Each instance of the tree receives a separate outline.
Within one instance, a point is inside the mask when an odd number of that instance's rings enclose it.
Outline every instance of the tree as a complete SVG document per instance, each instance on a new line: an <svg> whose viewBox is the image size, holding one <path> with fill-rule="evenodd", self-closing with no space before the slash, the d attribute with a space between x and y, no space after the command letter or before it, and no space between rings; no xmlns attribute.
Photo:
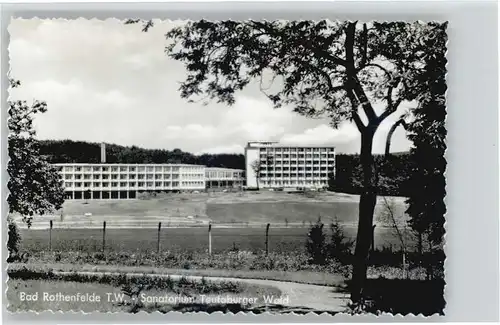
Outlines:
<svg viewBox="0 0 500 325"><path fill-rule="evenodd" d="M62 180L57 168L49 164L39 153L38 143L35 137L35 131L33 127L33 119L36 114L43 113L48 109L45 102L36 100L29 106L25 100L8 101L10 118L8 122L9 131L8 144L9 155L8 170L9 175L8 188L10 192L8 197L9 213L19 213L25 222L30 226L34 215L48 213L60 209L64 200L64 190L62 186ZM20 87L20 82L11 80L11 87Z"/></svg>
<svg viewBox="0 0 500 325"><path fill-rule="evenodd" d="M444 155L446 148L446 135L445 120L446 116L445 95L447 87L445 78L446 74L446 50L445 46L447 38L445 32L441 30L441 34L434 38L436 43L425 58L425 69L421 76L419 104L413 112L414 120L407 125L408 137L413 143L410 154L415 163L410 178L410 186L411 192L407 201L408 205L407 213L410 217L410 225L418 236L418 249L422 254L423 236L428 237L430 245L440 245L443 239L446 207L444 203L444 198L446 194L445 185L445 178L446 162Z"/></svg>
<svg viewBox="0 0 500 325"><path fill-rule="evenodd" d="M259 188L259 183L261 170L261 163L260 159L255 159L251 164L251 168L252 170L255 174L256 181L257 187L258 190Z"/></svg>
<svg viewBox="0 0 500 325"><path fill-rule="evenodd" d="M169 31L166 36L170 43L165 50L171 58L184 63L189 75L180 87L181 98L189 98L190 103L200 99L205 103L211 100L231 105L235 103L235 92L241 90L257 78L261 90L272 102L276 108L283 106L293 106L295 112L310 117L325 116L330 118L332 127L338 127L342 121L353 121L361 134L360 163L363 175L359 209L359 219L351 291L351 299L356 303L361 301L362 291L366 279L367 261L371 240L374 209L376 202L376 186L372 150L374 133L385 119L396 111L402 102L415 100L419 91L420 75L425 66L424 58L441 30L446 30L446 24L392 22L361 24L357 22L303 21L227 21L211 22L203 20L186 23ZM144 24L144 30L148 30L153 24L149 21ZM375 111L375 103L383 108L380 113ZM271 80L271 87L263 86L267 80ZM273 90L274 81L278 82L277 89ZM126 23L137 23L136 19Z"/></svg>

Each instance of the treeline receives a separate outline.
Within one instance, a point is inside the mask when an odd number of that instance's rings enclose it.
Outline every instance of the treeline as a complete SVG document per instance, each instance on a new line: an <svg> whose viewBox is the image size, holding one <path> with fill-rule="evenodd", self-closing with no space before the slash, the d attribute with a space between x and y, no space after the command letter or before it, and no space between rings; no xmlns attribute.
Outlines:
<svg viewBox="0 0 500 325"><path fill-rule="evenodd" d="M180 163L205 165L209 167L222 167L240 169L245 169L245 158L243 154L209 154L197 155L177 149L172 150L152 149L145 149L134 146L122 146L114 144L106 144L106 163ZM408 179L414 163L410 159L408 153L397 153L386 157L382 155L375 155L376 169L378 177L378 193L382 195L409 196ZM100 163L100 143L94 143L66 140L59 141L53 140L44 140L39 142L40 146L40 154L45 155L50 163ZM360 193L362 181L361 167L358 155L338 154L336 158L336 177L330 179L329 186L332 191L356 194Z"/></svg>
<svg viewBox="0 0 500 325"><path fill-rule="evenodd" d="M106 144L106 163L180 163L205 165L209 167L220 167L241 169L245 169L245 157L241 154L207 154L197 155L177 149L172 150L154 149L146 149L135 146L124 146L113 144ZM101 147L100 143L94 143L79 141L64 140L60 141L56 140L39 140L40 154L45 156L50 163L99 163L101 160Z"/></svg>
<svg viewBox="0 0 500 325"><path fill-rule="evenodd" d="M409 153L404 152L392 154L388 156L382 155L374 155L378 194L383 195L404 196L408 196L410 192L409 183L409 179L414 163L410 157ZM360 194L362 187L362 173L360 161L360 156L356 154L354 155L340 154L336 156L336 178L331 177L329 183L329 189L333 191L354 194Z"/></svg>

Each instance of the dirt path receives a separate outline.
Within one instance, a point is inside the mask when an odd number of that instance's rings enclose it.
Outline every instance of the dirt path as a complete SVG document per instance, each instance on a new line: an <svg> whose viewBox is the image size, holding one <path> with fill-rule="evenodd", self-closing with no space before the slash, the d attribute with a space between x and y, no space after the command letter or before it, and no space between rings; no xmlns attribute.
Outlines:
<svg viewBox="0 0 500 325"><path fill-rule="evenodd" d="M177 280L183 277L193 281L199 281L203 278L209 281L218 282L226 281L238 283L243 283L260 286L271 286L280 290L283 296L289 296L289 307L300 308L304 308L313 311L328 312L340 312L345 311L349 298L348 294L341 292L337 288L288 282L283 282L271 280L233 278L219 277L207 277L186 275L170 274L126 273L126 275L131 277L136 276L145 276L165 278L169 277ZM117 272L102 272L80 271L77 274L88 275L99 275L103 274L110 275L117 275L122 274ZM74 274L75 272L54 271L53 274Z"/></svg>
<svg viewBox="0 0 500 325"><path fill-rule="evenodd" d="M157 273L139 272L112 272L101 270L97 271L76 271L78 274L87 275L114 275L125 274L130 277L137 276L166 277L177 279L184 277L191 280L199 281L203 278L207 280L216 282L227 281L262 286L271 286L280 290L283 296L289 296L289 309L298 309L323 312L341 312L345 310L349 301L349 295L343 291L341 287L315 285L281 281L260 279L211 276L186 275L170 273L161 273L154 270ZM75 271L70 271L53 270L53 274L74 274Z"/></svg>

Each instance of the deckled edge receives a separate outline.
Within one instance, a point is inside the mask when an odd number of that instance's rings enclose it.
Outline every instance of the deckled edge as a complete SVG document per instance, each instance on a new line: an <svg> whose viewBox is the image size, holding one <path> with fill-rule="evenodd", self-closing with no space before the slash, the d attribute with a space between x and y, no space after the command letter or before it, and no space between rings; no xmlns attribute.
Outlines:
<svg viewBox="0 0 500 325"><path fill-rule="evenodd" d="M210 313L204 312L184 312L172 311L164 313L158 311L152 312L141 311L132 315L151 315L156 313L160 315L173 314L187 315L198 314L204 314L208 316L213 314L226 315L242 315L260 316L265 315L275 317L292 315L295 316L320 316L327 315L333 318L337 318L346 316L358 318L360 320L373 317L377 318L390 316L399 320L406 320L407 318L426 319L436 317L443 317L438 313L430 315L416 314L411 313L405 314L380 313L379 315L372 313L351 315L345 312L339 312L333 315L329 312L311 312L298 314L294 312L280 314L268 312L258 313L241 311L236 313L216 311ZM148 21L157 22L164 22L183 23L197 21L192 19L167 19L155 18L151 19L131 18L120 19L112 17L104 19L80 17L76 19L69 19L60 17L48 18L41 18L37 16L29 18L23 18L21 14L20 16L11 16L7 25L7 39L3 42L8 42L7 50L8 54L8 69L7 76L9 76L11 71L10 38L9 28L13 20L40 20L63 21L96 21L105 22L109 21L125 23L128 19L137 19L141 24ZM6 262L7 254L4 261L5 265L4 271L6 275L4 297L7 302L5 311L10 314L47 313L80 314L87 315L102 314L106 315L121 314L128 314L123 312L102 312L98 311L88 312L71 310L61 311L63 310L54 311L50 309L40 312L35 310L9 311L10 305L7 296L9 277L7 273L8 265ZM443 236L445 256L444 269L444 275L445 281L443 293L443 297L445 301L443 312L445 315L446 307L446 296L447 288L446 277L447 275L446 266L448 258L446 241L447 233L447 218L448 210L446 205L447 199L447 184L446 180L447 170L447 158L448 146L446 145L444 156L446 164L444 175L445 177L445 196L443 199L446 210L444 215L445 219L444 228L445 231ZM438 22L442 24L446 24L446 77L445 108L446 112L445 125L448 118L447 100L448 96L448 69L449 61L448 56L449 46L448 48L449 38L448 32L449 20L413 20L415 21L395 20L391 21L385 20L383 22L395 22L399 21L407 23L421 23ZM7 228L8 202L8 198L10 194L7 185L10 178L6 171L6 182L4 182L7 195L4 200L6 215L3 221L5 230L4 229L5 238L3 250L5 251L7 247L8 233ZM319 19L308 19L315 21L325 20L332 21L354 22L357 20L334 20L323 17ZM6 129L9 135L8 122L10 118L10 109L7 107ZM10 159L8 152L8 142L6 138L7 156L5 170ZM249 17L244 20L251 20L270 21L266 19L253 18ZM10 84L8 84L7 91L8 95L6 101L7 103L10 99ZM380 20L363 21L367 23L374 22L382 22ZM290 20L283 18L272 21L283 21ZM207 21L219 21L221 20L209 20Z"/></svg>

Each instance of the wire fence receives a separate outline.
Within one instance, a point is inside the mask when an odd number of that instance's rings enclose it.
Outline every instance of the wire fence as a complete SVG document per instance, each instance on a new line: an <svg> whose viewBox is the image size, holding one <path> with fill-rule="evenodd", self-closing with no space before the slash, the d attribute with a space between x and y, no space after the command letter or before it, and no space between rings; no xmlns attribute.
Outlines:
<svg viewBox="0 0 500 325"><path fill-rule="evenodd" d="M156 228L116 228L103 221L100 228L55 228L51 219L45 229L22 229L22 248L30 252L50 251L115 252L153 252L176 251L201 251L210 254L233 250L242 251L263 252L267 254L271 252L288 252L303 251L308 237L309 225L255 224L251 227L239 226L230 226L226 224L210 224L194 227L173 227L158 221ZM400 248L399 240L391 228L375 228L374 247L379 249L388 247L395 250ZM356 235L356 227L345 227L344 232L347 238L354 239ZM325 226L325 241L329 240L330 230ZM408 233L408 241L413 240Z"/></svg>

